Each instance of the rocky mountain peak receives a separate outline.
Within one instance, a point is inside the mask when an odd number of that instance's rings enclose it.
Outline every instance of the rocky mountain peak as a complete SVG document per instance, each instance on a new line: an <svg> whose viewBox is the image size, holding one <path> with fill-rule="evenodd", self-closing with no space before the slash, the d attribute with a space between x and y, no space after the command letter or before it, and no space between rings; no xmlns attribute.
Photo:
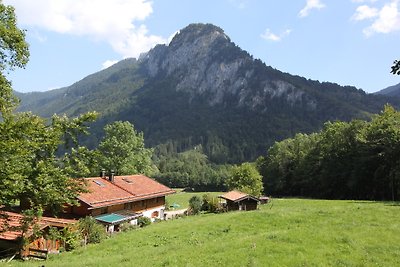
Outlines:
<svg viewBox="0 0 400 267"><path fill-rule="evenodd" d="M286 102L291 105L300 104L307 98L308 108L315 109L315 101L308 98L304 91L299 90L293 85L278 79L271 79L266 66L260 61L256 61L246 52L234 44L221 28L210 24L190 24L175 35L170 44L157 46L149 52L143 62L150 76L162 78L169 77L176 81L175 87L177 91L183 91L189 93L192 100L199 96L205 97L210 106L223 103L227 99L236 99L237 106L247 106L253 109L267 110L266 103L273 98L286 98Z"/></svg>
<svg viewBox="0 0 400 267"><path fill-rule="evenodd" d="M170 49L178 49L183 46L190 46L194 44L206 46L210 45L213 42L217 39L221 39L230 42L229 38L222 29L212 24L207 24L197 23L195 24L191 24L186 27L178 32L174 37L169 45Z"/></svg>

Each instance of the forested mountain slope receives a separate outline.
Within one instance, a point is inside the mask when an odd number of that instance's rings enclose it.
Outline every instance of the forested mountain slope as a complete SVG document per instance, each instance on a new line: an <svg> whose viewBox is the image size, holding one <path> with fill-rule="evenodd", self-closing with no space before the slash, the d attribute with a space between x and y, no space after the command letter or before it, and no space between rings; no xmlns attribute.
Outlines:
<svg viewBox="0 0 400 267"><path fill-rule="evenodd" d="M393 97L397 97L400 98L400 83L395 85L394 85L381 90L373 94L389 96Z"/></svg>
<svg viewBox="0 0 400 267"><path fill-rule="evenodd" d="M133 123L139 131L143 131L147 146L159 146L161 153L185 150L199 144L212 161L219 163L252 160L266 151L267 147L276 141L292 136L296 133L317 131L328 120L349 120L355 118L365 119L383 109L383 105L388 102L398 108L400 101L384 96L367 94L363 91L349 86L344 87L331 83L321 83L279 71L254 58L232 42L222 29L210 24L191 24L179 32L168 45L159 45L138 59L126 59L107 69L91 75L68 87L41 93L18 94L22 102L19 110L30 110L43 116L50 116L55 113L65 113L73 117L85 111L96 110L102 115L93 127L93 134L87 142L94 146L97 142L102 128L106 123L117 120L127 120Z"/></svg>

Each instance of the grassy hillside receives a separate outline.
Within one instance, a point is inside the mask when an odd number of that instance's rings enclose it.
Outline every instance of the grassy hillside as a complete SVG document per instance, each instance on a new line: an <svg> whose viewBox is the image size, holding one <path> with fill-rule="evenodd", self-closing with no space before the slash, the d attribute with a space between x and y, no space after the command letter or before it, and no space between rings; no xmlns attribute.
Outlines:
<svg viewBox="0 0 400 267"><path fill-rule="evenodd" d="M287 199L275 199L271 205L263 206L259 211L201 215L154 224L146 228L117 235L97 245L93 245L72 252L52 256L44 266L400 266L400 204L377 202L337 201ZM1 266L37 266L42 264L35 262L15 262Z"/></svg>

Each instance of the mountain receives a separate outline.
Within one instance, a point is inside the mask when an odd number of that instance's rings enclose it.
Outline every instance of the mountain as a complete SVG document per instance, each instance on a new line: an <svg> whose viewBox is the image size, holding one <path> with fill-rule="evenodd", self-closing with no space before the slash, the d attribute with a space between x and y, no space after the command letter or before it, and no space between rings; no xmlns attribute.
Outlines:
<svg viewBox="0 0 400 267"><path fill-rule="evenodd" d="M400 82L399 84L391 86L374 93L375 94L379 95L383 95L393 97L399 97L400 99Z"/></svg>
<svg viewBox="0 0 400 267"><path fill-rule="evenodd" d="M387 102L399 108L399 101L383 96L367 94L363 91L354 87L310 80L279 71L254 58L234 44L221 28L210 24L191 24L176 34L169 45L158 45L138 59L126 59L106 69L87 77L71 86L51 91L38 93L18 94L21 99L20 110L30 110L47 118L55 113L64 113L73 117L85 111L96 110L102 115L92 128L94 133L88 142L89 146L94 146L101 135L101 129L107 123L117 120L127 120L133 122L137 129L144 132L147 146L158 146L159 153L169 153L173 151L181 151L201 144L204 151L213 162L237 162L254 159L265 151L275 141L290 137L299 132L309 132L318 131L327 120L350 120L354 118L367 119L373 113L379 112Z"/></svg>

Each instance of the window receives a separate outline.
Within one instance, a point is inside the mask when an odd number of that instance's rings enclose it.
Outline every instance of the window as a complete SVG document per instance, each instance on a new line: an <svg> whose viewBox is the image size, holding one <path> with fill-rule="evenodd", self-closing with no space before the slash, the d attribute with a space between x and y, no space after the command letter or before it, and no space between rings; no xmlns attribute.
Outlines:
<svg viewBox="0 0 400 267"><path fill-rule="evenodd" d="M92 181L98 185L98 186L105 187L105 185L102 181L96 180Z"/></svg>

